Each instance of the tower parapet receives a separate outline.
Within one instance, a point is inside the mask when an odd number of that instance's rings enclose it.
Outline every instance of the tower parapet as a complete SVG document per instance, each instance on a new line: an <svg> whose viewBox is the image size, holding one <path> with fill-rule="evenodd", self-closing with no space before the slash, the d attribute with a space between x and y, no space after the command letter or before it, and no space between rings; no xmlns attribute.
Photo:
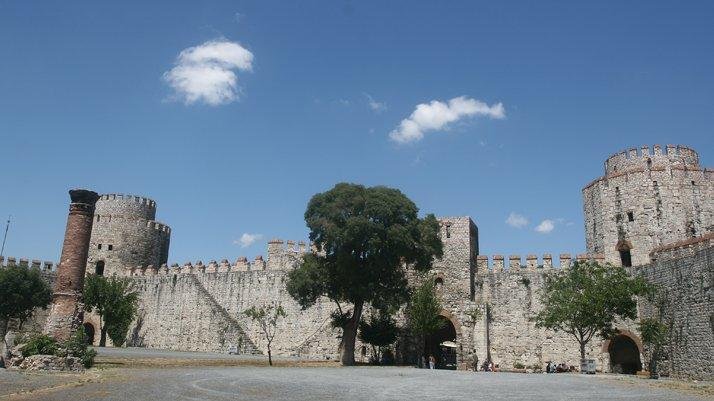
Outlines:
<svg viewBox="0 0 714 401"><path fill-rule="evenodd" d="M635 170L647 168L660 168L666 165L691 168L694 169L699 169L699 157L696 151L686 146L680 145L667 145L663 147L660 145L655 145L651 148L645 145L638 148L632 148L618 152L608 158L605 163L605 175L610 175L625 172L629 170Z"/></svg>

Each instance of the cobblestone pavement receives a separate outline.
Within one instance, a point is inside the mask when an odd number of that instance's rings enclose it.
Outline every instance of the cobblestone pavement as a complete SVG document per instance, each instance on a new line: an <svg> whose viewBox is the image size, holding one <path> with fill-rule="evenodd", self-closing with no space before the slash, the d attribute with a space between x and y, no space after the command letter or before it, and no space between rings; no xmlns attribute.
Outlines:
<svg viewBox="0 0 714 401"><path fill-rule="evenodd" d="M233 366L127 367L123 364L117 368L98 368L84 374L31 374L0 370L0 399L73 401L82 400L149 400L154 401L203 400L497 400L693 400L712 399L711 392L700 392L698 396L690 392L661 387L668 381L652 381L630 377L603 375L590 376L574 374L517 374L427 370L404 367L289 367ZM198 362L212 356L220 360L226 357L200 353L177 353L147 350L101 350L100 355L104 358L169 358L173 356L182 361L193 358ZM16 394L24 390L34 390L29 393Z"/></svg>

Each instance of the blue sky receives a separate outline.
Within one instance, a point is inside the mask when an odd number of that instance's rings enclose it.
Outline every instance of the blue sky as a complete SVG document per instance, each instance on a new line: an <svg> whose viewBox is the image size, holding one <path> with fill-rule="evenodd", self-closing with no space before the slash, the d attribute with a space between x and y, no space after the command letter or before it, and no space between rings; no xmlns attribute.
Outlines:
<svg viewBox="0 0 714 401"><path fill-rule="evenodd" d="M470 215L479 227L482 254L574 253L584 251L581 187L602 174L604 158L623 148L648 144L684 143L697 149L705 166L711 166L714 155L714 23L714 3L705 1L471 2L268 2L64 2L0 1L0 149L2 162L0 216L14 215L4 255L58 260L71 187L87 187L102 193L129 193L149 196L158 202L158 219L173 227L170 261L181 262L263 254L268 238L307 239L303 215L309 197L342 181L398 187L423 210L440 215ZM519 228L505 223L512 212L529 221ZM238 241L245 233L264 237L245 247ZM554 222L548 234L534 230L544 219Z"/></svg>

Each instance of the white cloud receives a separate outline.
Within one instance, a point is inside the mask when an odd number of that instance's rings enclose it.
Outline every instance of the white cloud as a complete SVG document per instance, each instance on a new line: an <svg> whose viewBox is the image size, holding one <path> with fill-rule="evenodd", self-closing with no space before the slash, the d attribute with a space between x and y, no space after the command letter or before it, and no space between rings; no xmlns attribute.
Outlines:
<svg viewBox="0 0 714 401"><path fill-rule="evenodd" d="M528 219L522 215L518 214L514 212L511 212L505 222L510 226L512 227L519 228L519 229L527 225L528 223Z"/></svg>
<svg viewBox="0 0 714 401"><path fill-rule="evenodd" d="M188 48L181 51L177 58L175 67L164 73L163 78L175 91L175 97L187 104L202 102L213 106L229 103L237 99L239 90L235 71L252 71L253 54L239 44L223 39L206 42L198 46Z"/></svg>
<svg viewBox="0 0 714 401"><path fill-rule="evenodd" d="M462 96L451 99L447 103L435 100L417 105L413 113L407 118L401 121L400 126L388 134L391 140L400 143L406 143L421 140L426 132L448 129L448 125L464 118L474 116L485 116L494 119L505 119L505 110L501 102L490 106L478 100Z"/></svg>
<svg viewBox="0 0 714 401"><path fill-rule="evenodd" d="M264 235L260 234L243 233L240 239L233 241L234 244L241 245L242 249L248 247L252 245L257 241L262 239Z"/></svg>
<svg viewBox="0 0 714 401"><path fill-rule="evenodd" d="M555 227L555 225L554 221L549 219L544 219L534 230L540 233L545 234L549 233L553 231Z"/></svg>
<svg viewBox="0 0 714 401"><path fill-rule="evenodd" d="M376 100L370 95L368 93L364 93L364 95L367 99L370 109L377 113L379 113L386 110L387 106L385 102L381 102Z"/></svg>

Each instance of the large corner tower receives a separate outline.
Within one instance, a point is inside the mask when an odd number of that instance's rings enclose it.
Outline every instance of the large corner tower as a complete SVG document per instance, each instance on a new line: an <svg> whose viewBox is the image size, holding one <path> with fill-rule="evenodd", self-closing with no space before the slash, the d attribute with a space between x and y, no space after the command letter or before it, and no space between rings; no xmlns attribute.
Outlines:
<svg viewBox="0 0 714 401"><path fill-rule="evenodd" d="M631 266L649 263L649 253L659 246L693 238L714 231L714 170L702 168L699 163L699 156L693 149L679 145L668 145L664 148L656 144L651 150L648 146L629 149L613 155L605 161L605 174L583 188L586 241L588 253L604 255L605 261L617 265Z"/></svg>
<svg viewBox="0 0 714 401"><path fill-rule="evenodd" d="M121 275L127 267L145 266L152 265L158 267L167 262L169 249L171 230L169 226L155 220L156 210L156 202L145 197L117 194L104 194L97 200L90 243L89 256L87 262L87 272L105 275Z"/></svg>

